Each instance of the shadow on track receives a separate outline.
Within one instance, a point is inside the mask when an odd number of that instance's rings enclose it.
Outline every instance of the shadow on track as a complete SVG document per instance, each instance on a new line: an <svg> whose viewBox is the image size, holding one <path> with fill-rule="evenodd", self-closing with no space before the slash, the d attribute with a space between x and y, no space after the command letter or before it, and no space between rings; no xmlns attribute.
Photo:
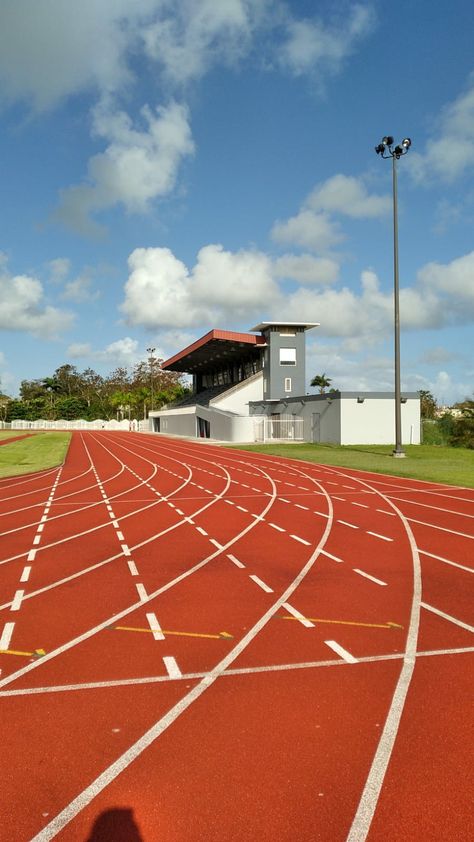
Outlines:
<svg viewBox="0 0 474 842"><path fill-rule="evenodd" d="M133 817L133 810L129 808L120 808L116 807L105 811L100 814L95 821L90 834L87 838L86 842L145 842Z"/></svg>

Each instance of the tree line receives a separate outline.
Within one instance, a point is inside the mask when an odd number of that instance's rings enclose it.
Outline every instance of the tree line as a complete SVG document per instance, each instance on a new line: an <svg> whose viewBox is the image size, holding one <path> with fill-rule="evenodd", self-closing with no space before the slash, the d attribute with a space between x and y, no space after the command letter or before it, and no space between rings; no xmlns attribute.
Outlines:
<svg viewBox="0 0 474 842"><path fill-rule="evenodd" d="M152 356L147 361L139 362L131 368L119 367L103 377L91 368L79 371L75 365L65 364L56 369L52 375L33 380L22 380L17 400L4 395L0 396L0 419L8 422L17 419L33 421L39 419L52 420L97 419L128 418L138 420L145 417L149 409L158 409L164 405L178 399L188 393L182 375L162 370L161 366L162 360Z"/></svg>

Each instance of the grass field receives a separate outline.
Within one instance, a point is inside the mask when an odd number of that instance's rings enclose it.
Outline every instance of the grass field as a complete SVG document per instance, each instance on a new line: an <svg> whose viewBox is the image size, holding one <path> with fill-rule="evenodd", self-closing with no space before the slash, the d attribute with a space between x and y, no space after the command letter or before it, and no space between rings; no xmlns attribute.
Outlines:
<svg viewBox="0 0 474 842"><path fill-rule="evenodd" d="M39 432L20 440L5 444L0 444L0 477L15 476L27 473L36 472L62 464L66 455L70 440L70 433L53 431L51 432ZM0 442L23 435L29 431L17 430L0 431Z"/></svg>
<svg viewBox="0 0 474 842"><path fill-rule="evenodd" d="M430 445L405 446L406 458L393 458L392 453L392 446L343 446L302 443L295 444L253 445L239 446L241 450L255 451L265 454L359 470L393 475L472 488L474 487L474 450Z"/></svg>

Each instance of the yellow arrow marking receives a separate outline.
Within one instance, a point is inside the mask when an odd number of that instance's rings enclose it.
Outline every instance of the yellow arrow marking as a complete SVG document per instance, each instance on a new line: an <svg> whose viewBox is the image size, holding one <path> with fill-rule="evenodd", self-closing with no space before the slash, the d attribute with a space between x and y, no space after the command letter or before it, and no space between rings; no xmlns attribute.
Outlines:
<svg viewBox="0 0 474 842"><path fill-rule="evenodd" d="M338 620L319 618L303 618L301 619L306 619L311 622L329 624L337 624L371 628L396 629L394 628L402 629L403 626L393 622L388 622L384 624L368 623L362 622ZM290 620L299 620L299 618L291 616L285 616L281 619Z"/></svg>
<svg viewBox="0 0 474 842"><path fill-rule="evenodd" d="M7 649L9 650L0 650L0 654L14 655L18 656L31 657L43 657L47 652L43 649L37 649L32 652L28 652L13 650Z"/></svg>
<svg viewBox="0 0 474 842"><path fill-rule="evenodd" d="M193 637L213 639L229 639L234 636L224 631L218 634L196 633L177 631L168 631L159 629L164 636L168 635ZM149 628L125 627L121 626L116 626L112 629L117 630L138 632L149 633L153 633L153 630Z"/></svg>

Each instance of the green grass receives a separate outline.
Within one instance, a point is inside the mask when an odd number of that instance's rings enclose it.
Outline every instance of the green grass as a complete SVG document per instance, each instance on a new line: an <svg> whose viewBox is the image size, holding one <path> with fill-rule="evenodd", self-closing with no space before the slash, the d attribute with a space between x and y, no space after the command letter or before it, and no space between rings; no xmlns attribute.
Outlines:
<svg viewBox="0 0 474 842"><path fill-rule="evenodd" d="M393 446L343 446L302 443L294 444L254 445L239 446L241 450L260 452L264 454L365 471L380 473L467 487L474 488L474 450L470 449L428 445L405 446L406 458L394 458L392 454Z"/></svg>
<svg viewBox="0 0 474 842"><path fill-rule="evenodd" d="M69 432L39 432L27 438L0 445L0 477L14 476L43 470L62 464L65 458L71 437ZM14 430L0 432L0 439L13 438L18 435L22 435L30 431Z"/></svg>

